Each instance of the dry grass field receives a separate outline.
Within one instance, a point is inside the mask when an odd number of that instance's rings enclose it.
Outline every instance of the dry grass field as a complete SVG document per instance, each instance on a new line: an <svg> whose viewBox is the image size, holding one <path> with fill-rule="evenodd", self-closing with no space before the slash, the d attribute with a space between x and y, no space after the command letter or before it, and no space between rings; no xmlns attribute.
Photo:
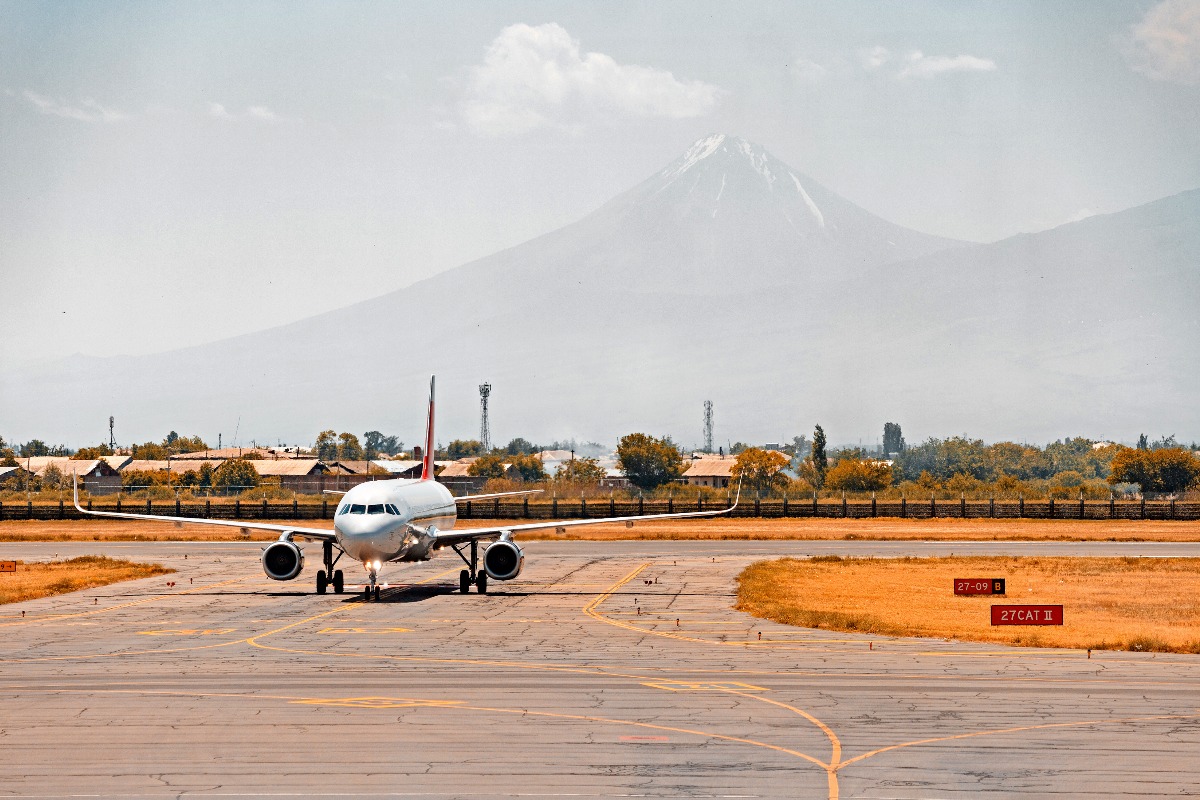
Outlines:
<svg viewBox="0 0 1200 800"><path fill-rule="evenodd" d="M139 563L99 556L85 556L64 561L42 562L17 562L17 572L0 574L0 604L18 602L108 585L113 583L167 574L175 571L156 564Z"/></svg>
<svg viewBox="0 0 1200 800"><path fill-rule="evenodd" d="M866 519L729 519L719 518L672 520L639 523L630 529L621 524L589 526L557 534L552 529L520 535L525 539L610 540L677 540L690 539L759 540L782 539L813 540L940 540L1151 541L1200 541L1200 521L1126 520L935 519L927 520L888 518ZM251 531L247 537L238 528L196 525L178 525L168 522L89 519L54 521L5 521L0 524L0 541L94 540L99 541L225 540L274 540L278 535L267 531ZM496 520L459 520L458 528L498 525ZM332 520L307 520L299 523L306 526L332 528ZM264 520L285 526L290 520ZM528 520L507 520L518 526Z"/></svg>
<svg viewBox="0 0 1200 800"><path fill-rule="evenodd" d="M736 608L758 617L805 627L909 637L932 637L1031 646L1170 652L1200 653L1200 559L989 557L877 559L849 559L832 556L807 560L783 559L754 563L740 574ZM991 604L1063 604L1064 626L991 626ZM1006 578L1006 597L953 595L954 578Z"/></svg>

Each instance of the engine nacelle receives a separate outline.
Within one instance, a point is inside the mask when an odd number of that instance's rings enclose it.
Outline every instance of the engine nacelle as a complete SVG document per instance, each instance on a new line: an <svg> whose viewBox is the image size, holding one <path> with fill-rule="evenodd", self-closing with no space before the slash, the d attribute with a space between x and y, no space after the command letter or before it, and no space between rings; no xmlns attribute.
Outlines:
<svg viewBox="0 0 1200 800"><path fill-rule="evenodd" d="M503 581L512 580L518 576L523 566L523 549L513 541L501 540L493 543L486 550L483 557L484 568L488 576L493 579Z"/></svg>
<svg viewBox="0 0 1200 800"><path fill-rule="evenodd" d="M264 571L269 578L279 581L293 580L301 573L303 566L303 551L292 542L280 540L271 544L263 550L261 560Z"/></svg>

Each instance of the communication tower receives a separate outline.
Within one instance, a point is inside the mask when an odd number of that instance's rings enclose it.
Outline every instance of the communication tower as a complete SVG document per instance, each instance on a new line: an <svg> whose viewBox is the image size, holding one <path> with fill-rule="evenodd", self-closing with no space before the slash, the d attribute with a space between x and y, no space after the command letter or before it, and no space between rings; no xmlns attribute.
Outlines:
<svg viewBox="0 0 1200 800"><path fill-rule="evenodd" d="M704 448L705 452L711 452L713 448L713 404L711 400L704 401Z"/></svg>
<svg viewBox="0 0 1200 800"><path fill-rule="evenodd" d="M110 429L109 446L110 450L115 450L116 446L114 433L115 423L115 417L110 414L109 421L109 431Z"/></svg>
<svg viewBox="0 0 1200 800"><path fill-rule="evenodd" d="M488 406L490 393L492 387L488 382L478 386L481 400L481 419L480 440L484 454L490 452L491 448L489 417Z"/></svg>

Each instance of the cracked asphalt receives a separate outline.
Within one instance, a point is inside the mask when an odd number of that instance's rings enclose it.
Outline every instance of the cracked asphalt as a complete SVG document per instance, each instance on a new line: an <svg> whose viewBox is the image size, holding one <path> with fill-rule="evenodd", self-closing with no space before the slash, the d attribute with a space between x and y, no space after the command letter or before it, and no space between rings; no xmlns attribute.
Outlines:
<svg viewBox="0 0 1200 800"><path fill-rule="evenodd" d="M1200 545L1143 543L673 542L532 542L522 576L483 595L457 593L458 559L447 553L426 564L389 566L382 601L366 603L353 594L316 596L310 587L320 550L310 546L307 569L298 582L279 584L264 578L255 543L17 543L4 546L1 557L31 560L95 553L163 563L179 571L172 575L0 608L0 797L489 797L512 796L959 798L965 797L1200 796L1200 656L1113 652L1093 653L845 634L778 626L732 610L735 575L758 558L831 553L887 556L959 553L1197 556Z"/></svg>

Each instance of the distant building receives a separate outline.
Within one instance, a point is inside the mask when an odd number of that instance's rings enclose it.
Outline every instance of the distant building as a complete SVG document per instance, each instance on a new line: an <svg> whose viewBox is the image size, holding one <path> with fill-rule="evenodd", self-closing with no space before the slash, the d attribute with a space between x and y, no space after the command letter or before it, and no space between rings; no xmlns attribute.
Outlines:
<svg viewBox="0 0 1200 800"><path fill-rule="evenodd" d="M75 460L65 457L42 456L20 459L22 467L35 476L44 477L47 470L52 466L56 467L69 482L73 474L78 477L81 488L96 495L119 493L121 489L121 479L119 473L103 459Z"/></svg>
<svg viewBox="0 0 1200 800"><path fill-rule="evenodd" d="M248 448L238 447L216 448L172 455L171 460L223 460L241 458L268 460L291 459L313 459L312 455L301 451L299 447L280 448L252 447Z"/></svg>
<svg viewBox="0 0 1200 800"><path fill-rule="evenodd" d="M373 465L388 472L391 478L402 479L415 479L420 477L422 469L422 462L418 460L384 460L380 459L372 462Z"/></svg>
<svg viewBox="0 0 1200 800"><path fill-rule="evenodd" d="M712 455L694 459L683 474L684 481L690 485L712 488L727 488L731 481L731 472L737 460L733 455L724 457Z"/></svg>

